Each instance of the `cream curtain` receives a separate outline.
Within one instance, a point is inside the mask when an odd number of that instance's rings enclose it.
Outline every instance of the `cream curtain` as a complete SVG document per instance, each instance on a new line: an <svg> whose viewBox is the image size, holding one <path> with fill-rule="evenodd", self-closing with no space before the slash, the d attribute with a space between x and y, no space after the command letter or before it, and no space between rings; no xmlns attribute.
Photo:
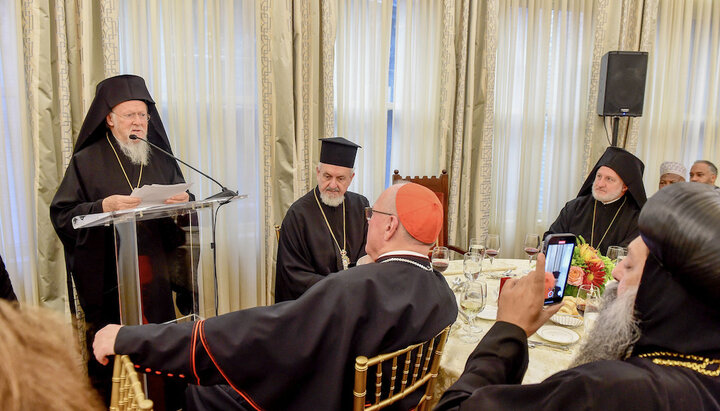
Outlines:
<svg viewBox="0 0 720 411"><path fill-rule="evenodd" d="M399 0L396 7L395 47L393 56L389 56L391 31L390 18L392 1L342 1L339 6L337 57L337 118L339 134L359 135L364 147L358 165L360 176L357 189L372 201L380 194L390 173L396 168L404 175L438 175L443 168L450 172L451 190L449 201L449 236L453 244L466 244L471 232L484 230L488 222L487 205L490 193L489 160L492 144L492 128L487 119L492 118L492 106L485 103L491 98L494 78L494 44L484 17L493 15L497 2L447 1L434 2ZM395 64L392 81L395 87L394 95L389 95L387 74L389 58L394 58ZM391 137L389 142L386 130L388 112L392 112Z"/></svg>
<svg viewBox="0 0 720 411"><path fill-rule="evenodd" d="M102 52L116 37L113 23L114 1L106 0L98 1L52 2L45 0L28 0L16 4L15 22L22 27L22 41L17 43L17 59L23 62L23 72L17 79L24 78L24 103L19 117L23 127L21 133L13 136L32 147L32 156L19 159L14 168L26 170L18 186L17 209L31 210L31 217L16 214L18 232L13 235L13 241L21 241L22 267L18 267L22 277L21 298L61 311L66 309L66 277L62 247L49 220L49 206L72 153L74 141L94 92L94 85L112 71L117 60ZM3 223L9 221L2 215Z"/></svg>
<svg viewBox="0 0 720 411"><path fill-rule="evenodd" d="M498 52L495 110L495 138L493 150L493 199L490 205L492 217L489 231L501 234L501 255L508 257L520 257L525 233L537 233L541 235L554 220L565 202L575 197L586 174L584 162L588 145L583 139L590 113L577 108L589 106L591 75L589 62L593 61L595 35L593 31L595 21L601 20L592 0L565 2L547 0L502 2L498 14Z"/></svg>
<svg viewBox="0 0 720 411"><path fill-rule="evenodd" d="M315 166L318 158L319 138L333 136L335 128L333 82L334 53L337 13L336 0L296 0L284 2L257 0L256 5L257 47L260 150L259 182L260 198L260 254L266 275L261 286L265 303L273 302L274 278L276 243L274 224L280 224L290 204L315 186Z"/></svg>
<svg viewBox="0 0 720 411"><path fill-rule="evenodd" d="M646 165L644 182L649 195L657 190L660 163L668 160L681 162L689 169L695 160L706 159L716 164L720 164L720 95L717 91L720 87L720 3L710 0L685 0L672 2L662 1L649 10L651 25L657 32L651 32L654 42L650 53L643 121L640 126L636 149Z"/></svg>
<svg viewBox="0 0 720 411"><path fill-rule="evenodd" d="M440 1L431 2L407 0L397 2L395 61L395 92L393 104L392 135L390 169L398 169L402 175L438 175L447 163L446 152L441 151L448 146L441 143L444 130L440 130L441 110L440 96L442 84L441 71L446 63L441 57L449 55L453 45L444 34L452 34L453 22L444 19L446 7L452 12L451 3ZM446 121L444 125L447 129L450 125Z"/></svg>
<svg viewBox="0 0 720 411"><path fill-rule="evenodd" d="M386 139L388 108L388 75L391 31L393 6L392 1L360 0L338 0L336 54L336 100L337 134L361 145L356 161L356 175L349 190L365 195L372 204L383 190L386 176Z"/></svg>
<svg viewBox="0 0 720 411"><path fill-rule="evenodd" d="M22 55L21 8L15 6L15 0L0 0L0 8L5 11L0 16L0 146L4 154L0 158L0 169L4 170L0 175L0 253L8 271L15 293L21 301L38 301L36 247L35 217L34 208L33 160L34 154L26 113L22 108L26 103L22 60L16 57Z"/></svg>
<svg viewBox="0 0 720 411"><path fill-rule="evenodd" d="M254 2L220 1L123 1L119 8L120 72L143 76L157 104L175 155L210 175L227 187L248 195L248 199L232 202L219 210L216 234L219 312L223 313L262 304L261 289L265 278L260 254L259 197L257 173L258 161L256 72L255 67L255 13ZM186 180L193 183L191 190L199 200L220 191L218 186L189 168L181 166Z"/></svg>

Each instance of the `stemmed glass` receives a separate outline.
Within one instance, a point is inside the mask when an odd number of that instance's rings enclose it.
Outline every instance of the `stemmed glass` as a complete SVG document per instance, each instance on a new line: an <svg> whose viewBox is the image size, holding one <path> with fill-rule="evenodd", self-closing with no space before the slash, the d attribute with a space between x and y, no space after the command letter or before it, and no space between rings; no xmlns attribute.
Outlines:
<svg viewBox="0 0 720 411"><path fill-rule="evenodd" d="M485 254L490 260L490 264L492 265L495 257L499 254L500 248L500 238L498 234L488 234L486 242Z"/></svg>
<svg viewBox="0 0 720 411"><path fill-rule="evenodd" d="M627 252L625 248L618 246L610 246L607 251L607 256L613 263L617 265L625 256Z"/></svg>
<svg viewBox="0 0 720 411"><path fill-rule="evenodd" d="M468 282L472 282L477 279L480 274L482 270L482 254L474 252L467 252L464 256L463 266L463 270L464 274L468 281Z"/></svg>
<svg viewBox="0 0 720 411"><path fill-rule="evenodd" d="M540 238L538 234L526 234L524 242L524 252L528 255L529 259L529 264L532 266L533 257L540 251L539 247L540 243Z"/></svg>
<svg viewBox="0 0 720 411"><path fill-rule="evenodd" d="M482 332L483 330L474 324L474 320L477 316L485 307L487 296L487 284L483 281L468 282L467 286L463 291L460 298L459 308L467 317L468 321L468 325L466 329L466 333L459 338L466 343L477 343L480 337L475 334Z"/></svg>
<svg viewBox="0 0 720 411"><path fill-rule="evenodd" d="M449 264L449 248L445 247L438 246L433 248L431 256L431 260L433 269L438 271L438 272L442 273L448 268Z"/></svg>
<svg viewBox="0 0 720 411"><path fill-rule="evenodd" d="M470 239L469 250L471 252L475 252L480 254L484 256L485 250L485 245L487 237L486 235L481 235L478 237L472 238Z"/></svg>

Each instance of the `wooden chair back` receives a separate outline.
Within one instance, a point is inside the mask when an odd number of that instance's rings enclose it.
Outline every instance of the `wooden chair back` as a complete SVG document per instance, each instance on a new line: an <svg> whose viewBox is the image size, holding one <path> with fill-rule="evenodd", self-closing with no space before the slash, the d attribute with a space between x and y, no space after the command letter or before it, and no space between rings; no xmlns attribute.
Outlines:
<svg viewBox="0 0 720 411"><path fill-rule="evenodd" d="M425 384L425 390L415 410L422 411L426 409L428 402L432 397L440 362L450 327L448 326L436 336L425 342L411 345L391 353L383 354L370 358L363 356L357 356L355 365L354 396L353 411L365 410L369 411L381 409L406 397ZM375 391L371 399L367 397L368 369L375 366ZM391 373L387 387L383 388L383 365L388 363L392 363ZM401 375L398 375L398 364L402 365Z"/></svg>
<svg viewBox="0 0 720 411"><path fill-rule="evenodd" d="M416 177L406 176L404 177L399 174L399 170L394 170L392 178L393 184L400 180L416 183L428 188L436 194L443 207L443 224L437 240L437 246L444 246L460 254L463 254L467 251L454 245L448 245L448 210L449 188L448 175L446 170L442 170L440 176L429 176Z"/></svg>
<svg viewBox="0 0 720 411"><path fill-rule="evenodd" d="M127 355L116 355L114 362L110 410L115 411L137 410L148 411L153 410L153 401L146 398L142 383L136 370L132 362Z"/></svg>
<svg viewBox="0 0 720 411"><path fill-rule="evenodd" d="M275 232L276 236L276 241L279 242L280 235L281 225L275 224L277 225L274 225Z"/></svg>

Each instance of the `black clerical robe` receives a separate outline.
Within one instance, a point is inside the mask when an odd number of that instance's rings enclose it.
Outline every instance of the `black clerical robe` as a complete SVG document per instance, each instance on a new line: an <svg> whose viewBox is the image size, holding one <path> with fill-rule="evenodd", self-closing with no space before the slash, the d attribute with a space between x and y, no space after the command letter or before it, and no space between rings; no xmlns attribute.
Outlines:
<svg viewBox="0 0 720 411"><path fill-rule="evenodd" d="M586 241L605 255L609 246L619 246L626 247L633 239L639 235L637 220L641 210L634 201L626 195L611 203L607 204L595 200L591 194L575 198L566 204L555 221L550 227L543 237L555 233L570 233L582 236ZM593 236L593 217L595 220Z"/></svg>
<svg viewBox="0 0 720 411"><path fill-rule="evenodd" d="M96 329L110 323L119 322L119 316L114 232L112 227L97 227L77 230L72 227L72 218L81 215L102 212L102 200L112 194L129 195L132 191L128 179L135 186L140 175L140 166L131 163L121 150L112 134L108 139L104 138L97 140L74 155L50 207L51 220L64 246L67 270L74 280L81 305L91 329ZM153 288L143 289L143 299L152 297L153 314L145 312L149 322L161 322L174 318L172 299L166 268L165 253L175 248L184 241L184 234L169 218L138 223L138 242L139 254L149 256L147 260L142 257L140 263L153 269ZM175 161L164 155L151 152L149 164L143 168L140 185L180 183L184 181ZM119 161L127 174L126 178Z"/></svg>
<svg viewBox="0 0 720 411"><path fill-rule="evenodd" d="M634 356L624 361L597 361L557 373L538 384L520 385L528 363L527 339L522 329L510 323L497 322L488 332L469 358L463 374L443 395L435 410L558 410L575 408L605 410L681 410L720 409L720 379L706 376L684 367L671 367L654 364L651 359Z"/></svg>
<svg viewBox="0 0 720 411"><path fill-rule="evenodd" d="M297 298L313 285L331 273L337 272L343 269L340 251L331 234L315 198L321 198L317 187L291 205L282 223L277 255L275 291L275 301L280 302ZM370 204L364 196L347 191L345 195L345 223L343 223L343 205L333 207L320 203L339 245L343 247L343 225L345 229L346 249L351 265L355 264L360 257L364 256L367 232L367 221L363 210Z"/></svg>
<svg viewBox="0 0 720 411"><path fill-rule="evenodd" d="M17 301L17 298L14 292L13 287L11 282L3 260L0 255L0 298L12 301Z"/></svg>
<svg viewBox="0 0 720 411"><path fill-rule="evenodd" d="M115 345L116 354L128 354L140 368L175 375L181 374L190 382L203 385L228 384L247 398L250 403L269 410L292 410L305 409L332 410L351 409L355 357L361 355L371 356L392 351L430 338L455 321L457 314L456 299L441 274L420 268L416 264L429 267L431 262L423 258L393 256L391 260L384 258L375 263L359 266L337 273L318 283L296 300L234 312L192 324L153 325L124 327L120 329Z"/></svg>

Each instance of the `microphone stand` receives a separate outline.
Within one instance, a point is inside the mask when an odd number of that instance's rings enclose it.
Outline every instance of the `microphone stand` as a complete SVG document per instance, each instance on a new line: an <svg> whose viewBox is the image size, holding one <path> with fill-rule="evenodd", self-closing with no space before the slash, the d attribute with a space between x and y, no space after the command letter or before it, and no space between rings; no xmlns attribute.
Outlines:
<svg viewBox="0 0 720 411"><path fill-rule="evenodd" d="M168 156L183 164L217 184L221 189L222 191L205 199L211 199L233 197L238 195L238 191L233 191L224 186L212 177L187 163L179 158L146 139L140 137L134 134L132 134L128 137L132 140L140 140L144 142Z"/></svg>
<svg viewBox="0 0 720 411"><path fill-rule="evenodd" d="M213 277L215 293L215 315L218 315L218 291L217 268L216 227L216 223L217 217L220 207L230 202L231 198L238 195L238 191L232 191L207 174L194 167L151 142L132 133L129 137L132 140L139 140L143 141L152 147L160 151L166 155L176 160L209 179L221 187L221 192L207 198L206 200L212 199L227 198L227 200L220 203L215 210L215 215L211 218L212 226L212 234L211 247L213 254Z"/></svg>

